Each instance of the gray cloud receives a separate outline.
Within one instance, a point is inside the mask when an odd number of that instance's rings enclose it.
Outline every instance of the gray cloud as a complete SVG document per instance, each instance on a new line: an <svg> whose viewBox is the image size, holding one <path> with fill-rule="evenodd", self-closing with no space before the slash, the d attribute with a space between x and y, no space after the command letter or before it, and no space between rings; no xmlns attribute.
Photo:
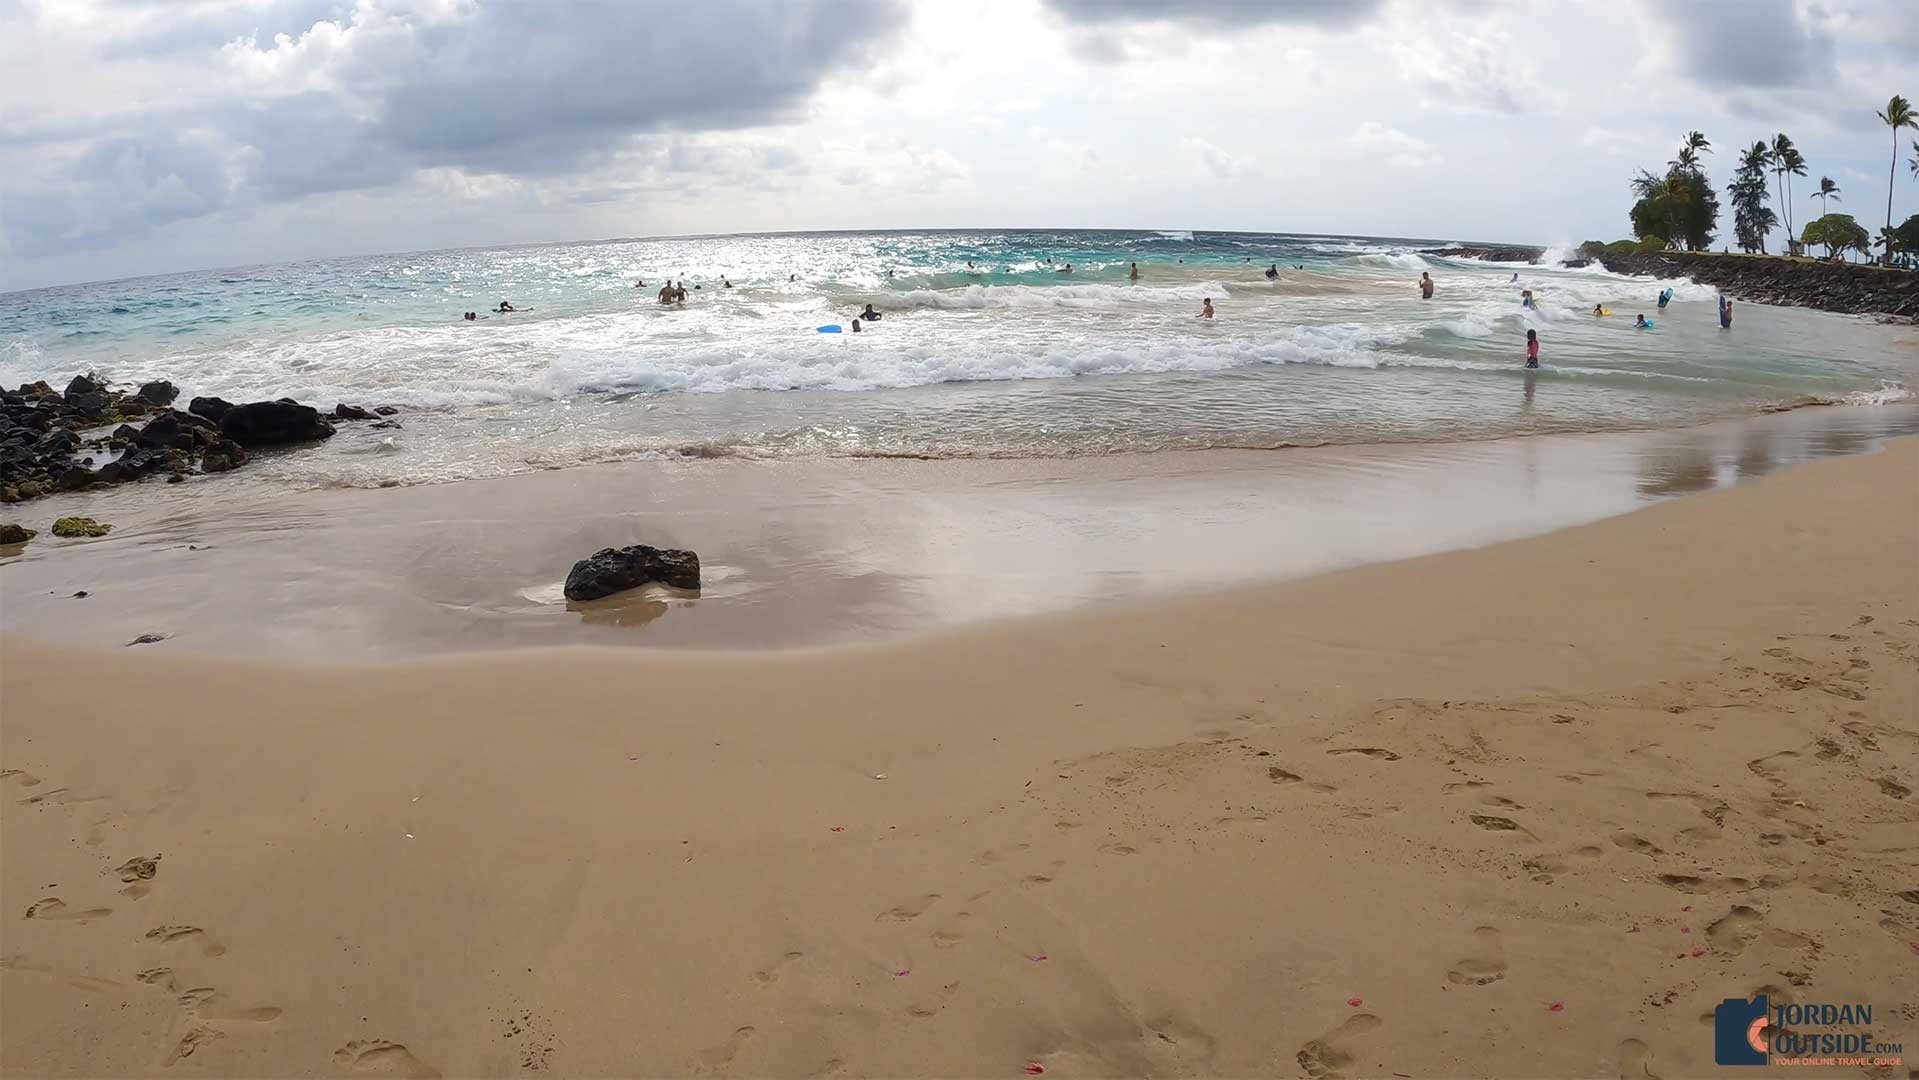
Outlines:
<svg viewBox="0 0 1919 1080"><path fill-rule="evenodd" d="M1070 22L1083 25L1168 21L1233 28L1255 25L1278 24L1343 29L1370 20L1383 7L1383 0L1043 0L1044 6Z"/></svg>
<svg viewBox="0 0 1919 1080"><path fill-rule="evenodd" d="M1685 74L1700 85L1716 88L1773 88L1812 85L1828 81L1836 74L1834 41L1822 26L1809 22L1791 0L1688 0L1682 3L1658 3L1655 16L1674 31L1678 51L1674 59Z"/></svg>
<svg viewBox="0 0 1919 1080"><path fill-rule="evenodd" d="M16 173L8 195L10 242L19 254L36 255L114 241L156 226L247 202L277 202L313 194L379 187L434 167L527 178L575 173L613 160L637 135L738 129L794 120L823 81L837 71L861 68L907 22L902 0L637 0L581 0L559 13L539 0L487 0L447 13L397 0L355 7L316 0L292 0L265 8L191 9L174 22L149 18L111 45L120 58L204 50L209 68L244 80L247 90L167 114L128 112L108 131L14 130L0 145L0 170ZM28 182L8 166L3 149L78 140L85 147L66 167ZM167 10L151 0L120 0L117 12L130 18ZM152 132L198 132L191 142ZM314 13L336 15L314 25Z"/></svg>

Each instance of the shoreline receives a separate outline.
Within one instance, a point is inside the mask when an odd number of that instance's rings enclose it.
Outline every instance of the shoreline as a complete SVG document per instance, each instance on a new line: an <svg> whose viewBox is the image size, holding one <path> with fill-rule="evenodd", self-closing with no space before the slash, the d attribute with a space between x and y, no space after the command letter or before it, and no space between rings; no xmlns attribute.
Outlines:
<svg viewBox="0 0 1919 1080"><path fill-rule="evenodd" d="M1919 439L1530 539L1127 609L1004 621L868 648L721 656L606 649L537 650L368 666L269 665L145 649L93 651L0 639L7 963L0 965L0 1066L7 1074L494 1075L541 1067L568 1074L877 1075L1347 1074L1697 1075L1711 1068L1713 1005L1763 988L1778 1001L1871 1001L1910 1042L1919 910L1900 898L1919 814L1919 566Z"/></svg>
<svg viewBox="0 0 1919 1080"><path fill-rule="evenodd" d="M1919 315L1919 275L1911 271L1849 263L1837 264L1784 256L1676 251L1587 252L1582 248L1576 257L1560 264L1568 269L1597 264L1606 271L1623 276L1689 280L1717 288L1739 301L1852 315L1875 316L1883 323L1910 325ZM1498 263L1524 263L1537 265L1548 249L1542 246L1468 244L1418 250L1421 254Z"/></svg>
<svg viewBox="0 0 1919 1080"><path fill-rule="evenodd" d="M168 636L158 649L312 660L344 660L570 644L758 650L883 641L1013 616L1068 612L1239 588L1544 533L1690 493L1751 480L1796 462L1874 449L1885 439L1919 432L1919 407L1891 406L1809 409L1677 430L1427 444L1324 447L1271 456L1221 451L1068 459L1004 459L631 462L409 488L280 492L245 481L115 492L116 510L82 496L52 496L45 517L86 512L116 526L104 540L73 542L41 537L0 561L6 630L116 647L146 633ZM558 586L575 558L630 543L694 549L707 567L704 593L693 596L648 588L582 606L564 602Z"/></svg>

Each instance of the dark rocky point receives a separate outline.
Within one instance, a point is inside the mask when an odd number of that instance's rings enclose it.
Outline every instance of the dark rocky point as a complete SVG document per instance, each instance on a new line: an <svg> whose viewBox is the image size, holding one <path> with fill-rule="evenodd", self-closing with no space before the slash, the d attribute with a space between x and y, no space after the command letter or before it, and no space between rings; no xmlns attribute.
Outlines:
<svg viewBox="0 0 1919 1080"><path fill-rule="evenodd" d="M19 545L27 543L37 534L36 530L28 529L14 523L0 523L0 545Z"/></svg>
<svg viewBox="0 0 1919 1080"><path fill-rule="evenodd" d="M349 421L372 420L376 418L376 413L363 408L341 403L336 405L332 415L334 419Z"/></svg>
<svg viewBox="0 0 1919 1080"><path fill-rule="evenodd" d="M647 545L635 545L620 549L604 549L574 564L565 581L564 595L570 601L584 601L597 599L652 582L694 591L700 588L700 569L698 556L691 551L655 548Z"/></svg>
<svg viewBox="0 0 1919 1080"><path fill-rule="evenodd" d="M316 409L298 404L287 398L276 401L247 403L233 407L220 421L221 435L248 448L314 441L332 437L335 429L321 417Z"/></svg>

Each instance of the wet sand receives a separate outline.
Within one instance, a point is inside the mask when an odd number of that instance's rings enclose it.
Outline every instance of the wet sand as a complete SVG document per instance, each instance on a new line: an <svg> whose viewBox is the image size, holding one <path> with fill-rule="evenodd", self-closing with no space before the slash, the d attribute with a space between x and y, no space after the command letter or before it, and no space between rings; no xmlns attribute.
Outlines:
<svg viewBox="0 0 1919 1080"><path fill-rule="evenodd" d="M1198 597L981 625L884 645L735 655L571 648L352 666L275 666L160 646L94 651L7 638L0 645L0 829L7 869L0 881L0 1066L8 1075L867 1075L1694 1076L1713 1071L1711 1009L1727 996L1874 1004L1881 1038L1919 1037L1919 529L1919 440L1846 457L1540 537ZM1734 465L1708 454L1645 473L1633 487L1705 486Z"/></svg>
<svg viewBox="0 0 1919 1080"><path fill-rule="evenodd" d="M44 535L9 559L0 548L0 630L81 644L116 647L144 633L170 635L163 649L300 660L372 660L488 649L579 644L711 649L789 648L876 642L1010 616L1040 615L1208 592L1529 536L1759 477L1796 462L1872 450L1885 438L1919 431L1919 406L1816 408L1687 430L1426 445L1177 453L1057 460L744 462L736 460L617 463L498 479L388 490L290 490L235 475L175 486L152 484L7 508ZM582 607L565 604L559 587L572 562L601 548L636 543L690 547L703 558L706 588L698 599L645 591ZM56 515L86 513L116 527L101 541L58 541L44 531Z"/></svg>

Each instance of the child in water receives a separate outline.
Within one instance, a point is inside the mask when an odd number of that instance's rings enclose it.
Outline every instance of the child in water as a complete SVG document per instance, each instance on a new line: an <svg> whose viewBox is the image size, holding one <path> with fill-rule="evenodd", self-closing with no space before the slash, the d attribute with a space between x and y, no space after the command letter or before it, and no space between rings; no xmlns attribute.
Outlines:
<svg viewBox="0 0 1919 1080"><path fill-rule="evenodd" d="M1210 320L1214 318L1215 314L1212 302L1210 297L1204 299L1202 311L1198 317L1202 319Z"/></svg>
<svg viewBox="0 0 1919 1080"><path fill-rule="evenodd" d="M1643 314L1636 315L1635 327L1641 329L1648 328L1650 325Z"/></svg>
<svg viewBox="0 0 1919 1080"><path fill-rule="evenodd" d="M1537 369L1539 365L1538 355L1539 347L1536 330L1529 329L1527 332L1526 369Z"/></svg>

